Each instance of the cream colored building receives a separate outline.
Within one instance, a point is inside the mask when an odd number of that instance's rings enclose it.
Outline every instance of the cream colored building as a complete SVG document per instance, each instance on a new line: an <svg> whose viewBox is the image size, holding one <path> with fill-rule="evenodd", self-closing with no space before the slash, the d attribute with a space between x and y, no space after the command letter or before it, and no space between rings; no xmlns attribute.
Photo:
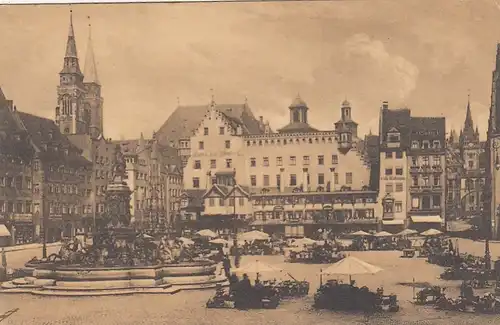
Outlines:
<svg viewBox="0 0 500 325"><path fill-rule="evenodd" d="M268 124L252 119L261 126L252 131L243 120L228 116L228 106L224 105L221 110L214 102L205 110L205 114L194 130L190 139L191 154L187 157L184 172L184 188L205 190L203 215L253 215L252 225L273 232L285 232L290 236L301 236L319 229L370 228L376 226L381 207L377 200L377 192L372 180L371 161L368 156L367 140L358 138L357 125L352 118L350 104L346 101L342 104L340 118L331 131L319 131L308 124L308 107L303 100L297 97L290 106L290 123L277 132L272 132ZM242 205L237 204L236 213L226 206L226 200L231 200L230 189L235 182L241 186L252 202L252 212L242 200ZM217 198L223 198L223 205L217 204Z"/></svg>

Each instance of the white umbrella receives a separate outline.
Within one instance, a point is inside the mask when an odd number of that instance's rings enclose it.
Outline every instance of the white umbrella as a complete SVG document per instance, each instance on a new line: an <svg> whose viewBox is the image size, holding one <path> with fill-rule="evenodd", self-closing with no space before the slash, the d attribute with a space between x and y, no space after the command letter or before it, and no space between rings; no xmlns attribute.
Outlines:
<svg viewBox="0 0 500 325"><path fill-rule="evenodd" d="M223 245L228 244L228 241L225 240L221 238L217 238L217 239L210 240L209 242L213 244L219 244Z"/></svg>
<svg viewBox="0 0 500 325"><path fill-rule="evenodd" d="M353 233L351 233L351 236L370 236L370 234L366 232L359 230L361 231L357 231Z"/></svg>
<svg viewBox="0 0 500 325"><path fill-rule="evenodd" d="M394 235L390 233L385 231L380 231L382 232L379 232L375 234L374 233L374 237L393 237Z"/></svg>
<svg viewBox="0 0 500 325"><path fill-rule="evenodd" d="M254 262L252 262L234 270L234 272L242 274L257 274L277 272L283 272L283 269L280 268L257 260Z"/></svg>
<svg viewBox="0 0 500 325"><path fill-rule="evenodd" d="M317 244L317 241L314 240L306 237L295 240L292 244L292 246L296 246L301 247L305 245L310 245Z"/></svg>
<svg viewBox="0 0 500 325"><path fill-rule="evenodd" d="M431 229L427 230L421 233L422 236L437 236L443 234L442 232L436 229Z"/></svg>
<svg viewBox="0 0 500 325"><path fill-rule="evenodd" d="M266 233L260 231L254 230L255 231L250 231L242 234L238 236L238 240L244 240L248 241L259 240L267 240L269 239L269 235Z"/></svg>
<svg viewBox="0 0 500 325"><path fill-rule="evenodd" d="M363 261L355 257L351 256L348 256L343 259L335 263L326 269L322 271L322 274L335 275L353 275L370 274L374 274L382 271L382 268L373 265Z"/></svg>
<svg viewBox="0 0 500 325"><path fill-rule="evenodd" d="M407 236L414 235L418 233L416 230L408 229L404 229L404 230L396 234L399 236Z"/></svg>
<svg viewBox="0 0 500 325"><path fill-rule="evenodd" d="M204 237L215 238L219 236L214 232L212 230L206 229L204 229L197 232L195 233L198 235Z"/></svg>
<svg viewBox="0 0 500 325"><path fill-rule="evenodd" d="M321 272L321 274L328 275L348 275L350 280L352 275L373 274L377 273L383 270L382 268L373 265L363 261L355 257L351 256L348 256L343 259L335 263L326 269Z"/></svg>
<svg viewBox="0 0 500 325"><path fill-rule="evenodd" d="M194 243L194 241L188 238L183 237L179 237L178 240L182 242L185 245L193 245Z"/></svg>

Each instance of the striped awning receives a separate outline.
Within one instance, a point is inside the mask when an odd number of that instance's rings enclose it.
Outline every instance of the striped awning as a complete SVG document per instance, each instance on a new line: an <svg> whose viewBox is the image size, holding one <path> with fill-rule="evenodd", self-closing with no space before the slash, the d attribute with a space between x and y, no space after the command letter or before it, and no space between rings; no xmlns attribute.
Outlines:
<svg viewBox="0 0 500 325"><path fill-rule="evenodd" d="M404 220L382 220L382 224L385 225L404 225Z"/></svg>

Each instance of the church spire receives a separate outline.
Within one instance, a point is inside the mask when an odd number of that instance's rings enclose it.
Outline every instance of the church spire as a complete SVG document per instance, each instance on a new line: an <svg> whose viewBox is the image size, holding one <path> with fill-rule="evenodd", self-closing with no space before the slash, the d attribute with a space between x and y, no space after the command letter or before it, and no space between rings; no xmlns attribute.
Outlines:
<svg viewBox="0 0 500 325"><path fill-rule="evenodd" d="M79 65L77 51L75 35L73 25L73 21L72 10L70 10L70 18L68 35L64 60L64 65L63 69L60 73L72 73L81 74L80 66Z"/></svg>
<svg viewBox="0 0 500 325"><path fill-rule="evenodd" d="M98 77L96 64L92 41L91 30L90 16L88 16L89 22L88 27L89 25L89 32L86 57L84 69L84 83L92 83L99 84L99 80Z"/></svg>
<svg viewBox="0 0 500 325"><path fill-rule="evenodd" d="M467 110L466 113L466 117L464 125L464 131L471 130L473 131L474 129L473 121L471 112L470 103L470 93L468 96Z"/></svg>

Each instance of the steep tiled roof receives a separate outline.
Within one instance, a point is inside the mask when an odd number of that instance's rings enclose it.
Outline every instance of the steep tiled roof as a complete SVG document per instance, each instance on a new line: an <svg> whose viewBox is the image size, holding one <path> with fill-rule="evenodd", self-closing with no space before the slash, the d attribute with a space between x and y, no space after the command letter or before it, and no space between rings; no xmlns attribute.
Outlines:
<svg viewBox="0 0 500 325"><path fill-rule="evenodd" d="M411 117L411 140L440 140L443 146L446 139L446 134L445 117Z"/></svg>
<svg viewBox="0 0 500 325"><path fill-rule="evenodd" d="M179 140L185 138L189 138L202 121L210 105L200 105L198 106L180 106L172 113L164 124L160 128L157 133L159 143L163 145L169 145L171 141L175 143ZM260 134L262 131L259 122L255 117L247 104L217 104L215 108L227 117L231 122L243 125L243 134Z"/></svg>
<svg viewBox="0 0 500 325"><path fill-rule="evenodd" d="M406 109L382 109L381 114L382 123L380 133L381 139L383 143L387 141L387 134L391 129L395 128L400 132L401 138L401 144L402 148L408 148L410 143L410 136L411 110L404 108Z"/></svg>
<svg viewBox="0 0 500 325"><path fill-rule="evenodd" d="M26 113L16 111L19 117L30 136L30 138L33 144L40 152L41 158L48 160L63 160L71 164L83 165L91 165L90 161L81 156L81 150L70 142L68 138L60 132L59 128L52 120ZM51 149L46 149L44 145L52 147L57 147L61 149L67 149L70 151L70 155L66 155L62 152L57 153L48 151Z"/></svg>

